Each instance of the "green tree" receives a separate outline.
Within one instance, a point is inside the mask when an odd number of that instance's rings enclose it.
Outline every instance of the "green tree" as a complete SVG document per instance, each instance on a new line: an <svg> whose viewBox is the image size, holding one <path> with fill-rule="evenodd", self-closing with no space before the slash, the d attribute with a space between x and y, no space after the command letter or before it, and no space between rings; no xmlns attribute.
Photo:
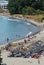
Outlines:
<svg viewBox="0 0 44 65"><path fill-rule="evenodd" d="M44 0L9 0L8 8L11 14L16 14L19 13L19 14L21 13L22 14L22 11L25 14L24 12L30 11L33 7L35 10L38 10L39 9L39 10L43 10L44 11ZM27 7L27 11L25 11L26 10L25 8ZM28 12L28 13L30 13ZM31 8L30 8L31 7ZM25 10L24 9L25 9ZM23 10L24 10L24 11Z"/></svg>
<svg viewBox="0 0 44 65"><path fill-rule="evenodd" d="M22 10L22 14L26 14L31 15L37 11L33 8L31 7L24 7Z"/></svg>

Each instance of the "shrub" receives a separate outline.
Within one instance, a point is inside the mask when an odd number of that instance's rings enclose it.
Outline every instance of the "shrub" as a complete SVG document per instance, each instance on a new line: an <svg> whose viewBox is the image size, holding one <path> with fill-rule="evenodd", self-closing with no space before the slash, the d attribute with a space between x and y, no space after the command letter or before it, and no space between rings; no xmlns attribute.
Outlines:
<svg viewBox="0 0 44 65"><path fill-rule="evenodd" d="M44 11L43 11L39 9L35 11L37 12L35 13L40 14L44 14Z"/></svg>
<svg viewBox="0 0 44 65"><path fill-rule="evenodd" d="M0 58L0 65L1 65L2 61L2 58Z"/></svg>
<svg viewBox="0 0 44 65"><path fill-rule="evenodd" d="M42 17L41 22L43 22L44 18L44 17Z"/></svg>
<svg viewBox="0 0 44 65"><path fill-rule="evenodd" d="M22 10L22 14L24 14L31 15L36 13L34 12L36 12L34 8L30 7L24 7Z"/></svg>
<svg viewBox="0 0 44 65"><path fill-rule="evenodd" d="M4 10L0 8L0 13L3 13L4 11Z"/></svg>

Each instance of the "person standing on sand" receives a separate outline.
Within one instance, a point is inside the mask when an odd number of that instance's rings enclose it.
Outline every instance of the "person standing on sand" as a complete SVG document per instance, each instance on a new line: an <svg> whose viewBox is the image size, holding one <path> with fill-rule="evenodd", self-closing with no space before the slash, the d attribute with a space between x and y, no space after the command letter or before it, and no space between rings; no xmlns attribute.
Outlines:
<svg viewBox="0 0 44 65"><path fill-rule="evenodd" d="M40 64L40 60L38 58L38 64Z"/></svg>

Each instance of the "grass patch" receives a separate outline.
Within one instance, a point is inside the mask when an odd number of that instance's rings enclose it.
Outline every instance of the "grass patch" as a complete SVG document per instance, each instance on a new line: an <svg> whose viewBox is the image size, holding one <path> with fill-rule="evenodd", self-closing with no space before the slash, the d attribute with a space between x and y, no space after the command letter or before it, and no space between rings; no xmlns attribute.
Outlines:
<svg viewBox="0 0 44 65"><path fill-rule="evenodd" d="M27 15L23 16L29 19L32 19L39 22L42 22L43 18L44 20L44 15L42 14L38 14L40 15Z"/></svg>

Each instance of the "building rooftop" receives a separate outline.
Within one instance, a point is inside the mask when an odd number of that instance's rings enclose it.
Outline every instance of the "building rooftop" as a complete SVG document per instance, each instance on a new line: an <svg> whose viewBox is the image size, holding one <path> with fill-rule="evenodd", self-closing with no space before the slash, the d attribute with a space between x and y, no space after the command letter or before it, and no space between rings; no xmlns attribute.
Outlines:
<svg viewBox="0 0 44 65"><path fill-rule="evenodd" d="M0 0L0 8L5 9L7 9L8 1L6 0Z"/></svg>
<svg viewBox="0 0 44 65"><path fill-rule="evenodd" d="M8 1L4 0L0 0L0 4L8 4Z"/></svg>

